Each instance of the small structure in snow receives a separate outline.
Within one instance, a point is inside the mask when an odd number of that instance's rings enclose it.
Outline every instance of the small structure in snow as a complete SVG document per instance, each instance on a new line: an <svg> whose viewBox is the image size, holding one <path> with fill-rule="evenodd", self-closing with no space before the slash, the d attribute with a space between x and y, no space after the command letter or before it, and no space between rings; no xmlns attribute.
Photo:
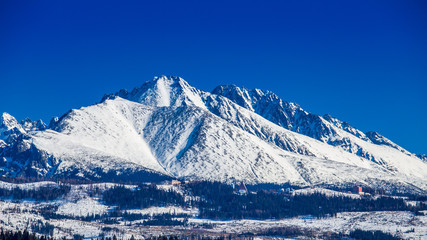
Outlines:
<svg viewBox="0 0 427 240"><path fill-rule="evenodd" d="M238 188L238 193L242 195L247 194L248 192L248 191L244 183L242 181Z"/></svg>
<svg viewBox="0 0 427 240"><path fill-rule="evenodd" d="M181 182L177 180L172 180L171 183L172 185L177 186L181 184Z"/></svg>
<svg viewBox="0 0 427 240"><path fill-rule="evenodd" d="M357 194L363 194L362 187L358 186L356 186L353 188L353 192Z"/></svg>

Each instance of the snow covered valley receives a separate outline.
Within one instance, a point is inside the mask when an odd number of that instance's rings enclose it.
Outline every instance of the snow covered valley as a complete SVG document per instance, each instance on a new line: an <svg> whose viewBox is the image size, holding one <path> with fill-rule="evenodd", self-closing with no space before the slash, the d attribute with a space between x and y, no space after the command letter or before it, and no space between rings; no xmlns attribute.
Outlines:
<svg viewBox="0 0 427 240"><path fill-rule="evenodd" d="M289 229L297 233L292 238L302 239L310 237L322 239L348 235L352 231L359 229L366 231L380 231L391 234L403 239L425 239L427 235L427 211L423 210L369 211L340 211L322 216L317 216L308 214L282 218L249 218L241 219L232 217L228 218L203 218L206 210L200 202L209 201L210 197L209 193L199 194L203 187L197 183L171 183L136 185L123 185L111 183L82 184L74 185L63 185L53 182L45 182L16 184L0 182L0 189L22 189L27 193L47 187L53 190L69 187L66 193L51 200L28 198L17 199L17 193L7 196L2 196L0 202L0 227L6 230L22 230L27 229L38 234L51 236L55 238L83 236L88 239L98 237L115 235L119 238L129 239L133 236L138 239L142 239L152 236L167 235L188 236L196 234L202 236L219 237L223 236L243 239L253 237L260 239L281 239L287 236L270 236L268 232ZM298 190L288 189L268 190L250 191L242 194L232 190L233 198L241 199L252 198L256 195L294 201L293 196L322 196L334 198L342 197L359 201L365 199L381 199L382 195L364 195L318 188L307 188ZM151 196L161 196L157 193L166 193L166 202L158 201L147 204L141 201L147 207L135 207L120 204L107 204L106 191L123 191L124 195L130 192L136 192L145 187L153 192ZM423 201L411 200L406 197L395 197L389 198L402 200L408 206L420 206ZM173 198L182 196L183 203ZM223 189L225 185L217 185Z"/></svg>

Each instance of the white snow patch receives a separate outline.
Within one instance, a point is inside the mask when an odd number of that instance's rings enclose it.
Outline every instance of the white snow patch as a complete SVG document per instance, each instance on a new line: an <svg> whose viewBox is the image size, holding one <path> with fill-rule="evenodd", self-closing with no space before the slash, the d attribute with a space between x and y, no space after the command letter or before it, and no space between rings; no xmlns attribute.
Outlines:
<svg viewBox="0 0 427 240"><path fill-rule="evenodd" d="M321 188L305 188L303 189L294 190L292 193L292 195L310 195L320 193L324 195L333 197L334 196L350 197L351 198L358 199L362 197L359 194L345 193L327 189Z"/></svg>
<svg viewBox="0 0 427 240"><path fill-rule="evenodd" d="M145 215L149 215L154 216L152 215L169 214L184 214L191 215L193 216L198 214L198 210L193 208L184 208L176 206L170 206L166 207L151 207L143 209L135 209L125 210L129 213L132 213Z"/></svg>
<svg viewBox="0 0 427 240"><path fill-rule="evenodd" d="M95 199L91 198L85 198L73 203L74 202L69 202L59 206L58 211L57 209L57 214L60 214L72 216L88 216L98 214L102 214L106 213L109 208L109 206L104 205Z"/></svg>

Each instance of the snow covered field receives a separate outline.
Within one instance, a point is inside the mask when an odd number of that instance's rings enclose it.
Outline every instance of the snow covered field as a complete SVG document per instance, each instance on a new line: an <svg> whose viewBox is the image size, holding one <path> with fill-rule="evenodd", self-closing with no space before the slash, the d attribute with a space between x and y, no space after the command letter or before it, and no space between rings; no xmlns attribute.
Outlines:
<svg viewBox="0 0 427 240"><path fill-rule="evenodd" d="M189 226L183 227L152 227L131 225L122 223L116 224L104 224L97 222L87 222L69 219L49 220L48 222L55 226L54 237L60 237L64 236L71 237L75 234L83 235L87 238L100 236L105 228L115 229L114 231L106 232L105 235L114 234L121 237L129 237L132 235L140 237L149 235L170 234L184 232L208 224L213 227L204 231L216 233L233 233L258 232L275 227L297 227L316 231L320 233L331 232L337 232L348 233L352 230L358 229L369 230L379 230L390 233L396 234L405 239L426 239L427 235L427 216L415 216L409 212L347 212L340 213L335 217L318 219L307 216L293 218L276 221L247 220L217 221L207 219L189 218ZM29 223L39 220L46 221L44 218L37 214L25 212L25 210L37 209L37 204L28 202L16 203L0 201L0 227L12 230L21 229L25 229ZM141 209L141 213L157 214L166 212L189 213L185 210L174 207L165 207L163 208L157 208ZM78 206L73 213L66 212L75 215L83 213L81 206ZM83 209L89 209L94 205L90 205L92 201L86 201L87 207ZM17 209L21 209L20 213L11 213ZM99 204L97 202L94 209L98 209ZM70 209L65 206L64 209Z"/></svg>
<svg viewBox="0 0 427 240"><path fill-rule="evenodd" d="M215 221L203 219L191 219L191 223L208 223L216 226L211 230L220 232L224 231L237 233L257 231L274 227L299 227L303 229L307 229L322 232L337 232L348 233L353 230L360 229L371 231L379 230L393 234L397 234L404 239L427 239L427 216L415 216L409 212L343 212L334 217L318 219L307 216L285 219L277 221L243 220L229 221Z"/></svg>
<svg viewBox="0 0 427 240"><path fill-rule="evenodd" d="M327 189L321 188L306 188L302 189L296 190L291 193L294 195L305 195L318 193L323 194L327 196L340 196L353 198L358 199L362 198L361 197L359 194L349 193L344 193Z"/></svg>
<svg viewBox="0 0 427 240"><path fill-rule="evenodd" d="M100 221L83 221L79 218L97 214L101 215L117 209L115 206L106 206L98 196L90 196L90 191L96 188L102 191L117 185L109 183L98 184L73 185L69 193L64 196L53 201L13 200L6 198L0 200L0 228L11 230L31 229L31 225L38 224L54 227L53 234L54 238L72 237L76 234L83 235L87 238L97 237L102 235L109 236L115 235L121 238L129 238L133 235L139 238L164 234L187 234L193 230L207 234L219 235L224 233L231 234L237 234L249 232L258 233L277 227L294 227L315 232L321 235L328 232L337 233L348 233L353 230L358 229L373 231L378 230L397 235L405 239L427 239L427 210L424 216L417 216L410 212L393 212L389 211L379 212L348 212L338 213L336 217L331 217L318 219L310 216L303 216L279 220L240 220L220 221L198 218L198 209L173 206L152 207L141 209L135 209L125 210L130 214L140 214L150 216L154 216L162 214L184 214L188 216L188 224L183 226L142 226L143 220L127 221L119 218L113 223L107 223ZM11 189L17 187L24 189L36 189L42 186L58 186L52 182L45 182L22 184L15 184L0 182L1 187ZM356 198L360 195L344 193L320 188L310 189L295 190L294 194L310 194L320 192L329 195L343 195ZM53 210L63 218L48 218L41 213L47 209ZM159 185L159 189L175 191L184 194L180 187L169 185ZM135 185L127 185L128 188L135 188ZM412 200L407 204L415 204Z"/></svg>

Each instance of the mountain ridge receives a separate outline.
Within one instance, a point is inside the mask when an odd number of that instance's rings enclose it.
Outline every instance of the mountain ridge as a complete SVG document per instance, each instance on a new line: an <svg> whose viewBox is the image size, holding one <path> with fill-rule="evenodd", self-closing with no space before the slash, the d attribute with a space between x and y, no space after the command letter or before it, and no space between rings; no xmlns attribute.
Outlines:
<svg viewBox="0 0 427 240"><path fill-rule="evenodd" d="M235 85L220 85L213 90L212 93L226 97L243 107L257 113L267 119L276 124L287 129L309 136L316 139L337 146L336 142L330 140L327 135L336 135L337 131L331 128L322 122L324 120L345 131L363 140L379 145L383 144L397 149L408 154L409 152L378 133L370 131L365 133L351 126L348 122L342 121L327 114L323 116L312 114L304 110L297 104L280 99L277 95L270 91L266 90L241 88ZM315 126L314 132L309 126Z"/></svg>
<svg viewBox="0 0 427 240"><path fill-rule="evenodd" d="M199 90L191 86L182 78L161 76L147 82L131 91L121 90L114 94L104 95L100 103L70 111L59 118L53 119L46 130L40 122L40 129L33 128L38 124L23 120L20 128L14 123L20 137L17 141L4 140L0 148L0 175L19 176L26 172L50 177L67 176L94 179L135 175L153 174L167 178L200 179L216 180L225 182L242 181L257 183L270 182L279 183L290 182L301 185L338 185L359 184L369 186L381 186L390 185L403 186L426 191L427 166L417 157L377 133L364 133L329 115L319 116L308 113L296 104L286 102L270 91L240 89L236 86L215 88L211 93ZM32 131L27 132L23 129L24 124ZM9 129L0 133L5 136Z"/></svg>

